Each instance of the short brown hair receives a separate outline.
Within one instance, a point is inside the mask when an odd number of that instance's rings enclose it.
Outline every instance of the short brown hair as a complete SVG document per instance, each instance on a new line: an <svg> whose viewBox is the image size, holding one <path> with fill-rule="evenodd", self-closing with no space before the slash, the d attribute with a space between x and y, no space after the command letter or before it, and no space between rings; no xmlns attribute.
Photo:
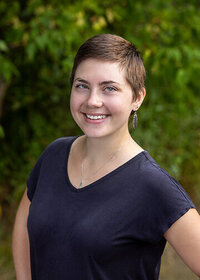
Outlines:
<svg viewBox="0 0 200 280"><path fill-rule="evenodd" d="M134 97L137 98L140 90L145 86L145 80L146 74L143 62L140 53L132 43L117 35L111 34L100 34L90 38L82 44L77 53L75 57L71 75L70 80L71 86L72 86L77 68L82 61L89 58L93 58L108 61L118 62L122 68L122 69L126 68L126 80L130 85L134 94Z"/></svg>

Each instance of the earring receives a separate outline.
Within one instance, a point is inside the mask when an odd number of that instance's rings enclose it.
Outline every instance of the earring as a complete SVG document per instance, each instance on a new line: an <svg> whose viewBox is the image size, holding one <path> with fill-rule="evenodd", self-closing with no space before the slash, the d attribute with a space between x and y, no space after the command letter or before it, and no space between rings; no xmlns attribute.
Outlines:
<svg viewBox="0 0 200 280"><path fill-rule="evenodd" d="M137 111L134 111L133 118L133 128L136 129L138 120L137 113Z"/></svg>

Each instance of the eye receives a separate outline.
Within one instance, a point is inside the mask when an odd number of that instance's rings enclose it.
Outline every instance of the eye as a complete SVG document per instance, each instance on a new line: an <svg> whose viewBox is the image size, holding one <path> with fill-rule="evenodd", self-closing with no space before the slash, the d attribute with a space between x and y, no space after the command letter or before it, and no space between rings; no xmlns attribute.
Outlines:
<svg viewBox="0 0 200 280"><path fill-rule="evenodd" d="M84 89L88 89L88 86L85 84L77 84L76 83L75 88Z"/></svg>
<svg viewBox="0 0 200 280"><path fill-rule="evenodd" d="M108 92L112 92L117 91L117 89L111 86L109 86L105 88L105 91Z"/></svg>

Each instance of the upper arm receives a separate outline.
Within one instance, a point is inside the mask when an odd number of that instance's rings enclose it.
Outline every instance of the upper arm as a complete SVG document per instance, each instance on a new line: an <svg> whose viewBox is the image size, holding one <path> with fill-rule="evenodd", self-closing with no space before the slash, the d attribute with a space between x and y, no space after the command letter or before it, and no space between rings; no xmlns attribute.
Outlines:
<svg viewBox="0 0 200 280"><path fill-rule="evenodd" d="M18 208L15 221L15 225L17 223L18 225L25 226L25 228L27 224L28 212L29 214L30 200L28 199L27 192L27 188L24 193Z"/></svg>
<svg viewBox="0 0 200 280"><path fill-rule="evenodd" d="M191 209L179 219L165 232L164 236L169 243L173 246L176 251L185 263L196 275L200 276L200 217L198 213L195 209Z"/></svg>

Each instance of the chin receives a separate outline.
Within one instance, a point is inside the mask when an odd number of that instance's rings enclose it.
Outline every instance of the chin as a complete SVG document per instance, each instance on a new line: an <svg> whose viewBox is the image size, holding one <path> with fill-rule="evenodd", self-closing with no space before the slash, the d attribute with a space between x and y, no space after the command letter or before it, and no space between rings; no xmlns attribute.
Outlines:
<svg viewBox="0 0 200 280"><path fill-rule="evenodd" d="M95 133L94 133L83 131L85 135L89 138L101 138L107 136L107 134L97 133L99 132Z"/></svg>
<svg viewBox="0 0 200 280"><path fill-rule="evenodd" d="M82 129L83 133L88 137L93 138L98 138L105 137L110 134L109 132L105 132L104 130L104 132L99 129L92 130L88 129Z"/></svg>

